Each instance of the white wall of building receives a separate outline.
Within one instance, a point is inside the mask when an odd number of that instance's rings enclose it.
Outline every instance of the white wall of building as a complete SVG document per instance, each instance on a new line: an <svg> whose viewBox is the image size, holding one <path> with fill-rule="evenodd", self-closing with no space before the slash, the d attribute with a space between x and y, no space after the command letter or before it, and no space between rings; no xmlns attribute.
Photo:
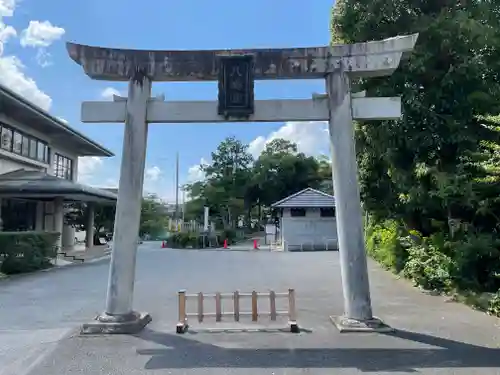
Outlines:
<svg viewBox="0 0 500 375"><path fill-rule="evenodd" d="M337 229L335 217L321 217L319 208L306 208L306 217L291 217L290 208L284 208L281 220L281 237L286 249L293 251L302 249L307 250L312 248L317 249L324 249L328 246L329 249L337 247Z"/></svg>
<svg viewBox="0 0 500 375"><path fill-rule="evenodd" d="M17 158L13 158L11 154L0 149L0 174L8 173L20 169L45 171L47 167L30 163L30 161L24 161L22 157Z"/></svg>
<svg viewBox="0 0 500 375"><path fill-rule="evenodd" d="M35 128L27 126L15 120L0 113L0 122L27 135L30 135L42 141L46 142L50 149L49 157L50 157L48 164L35 160L4 150L0 146L0 174L8 173L20 169L42 171L54 175L55 173L55 155L59 154L72 160L72 180L77 182L78 168L78 158L76 154L67 149L55 140L42 133L38 132ZM46 202L37 208L43 212L36 214L39 219L37 229L49 230L53 230L54 226L54 215L53 217L54 206L52 202ZM64 225L62 236L62 247L68 247L74 244L75 234L75 229L70 226Z"/></svg>

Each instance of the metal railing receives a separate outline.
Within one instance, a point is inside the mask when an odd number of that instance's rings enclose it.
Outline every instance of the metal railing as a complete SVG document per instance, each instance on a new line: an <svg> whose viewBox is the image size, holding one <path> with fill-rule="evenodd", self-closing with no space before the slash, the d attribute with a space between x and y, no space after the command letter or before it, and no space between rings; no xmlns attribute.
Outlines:
<svg viewBox="0 0 500 375"><path fill-rule="evenodd" d="M178 292L179 321L176 328L176 333L181 334L187 331L189 326L187 318L196 317L199 323L203 322L206 317L215 317L215 322L221 322L223 317L233 317L235 322L240 322L240 317L251 317L252 322L257 322L260 315L269 317L271 321L276 321L278 316L288 316L288 324L291 332L298 333L299 329L296 319L295 294L294 289L289 289L287 293L277 293L273 291L265 292L260 292L242 293L238 291L231 293L211 293L205 294L201 292L196 294L188 294L183 290ZM269 299L269 311L261 312L258 311L258 299L264 297ZM276 298L288 298L288 310L276 310ZM240 301L244 298L251 298L251 311L241 311L240 306ZM233 311L225 312L222 308L222 299L233 299ZM206 297L215 300L215 311L205 311L205 301ZM187 312L187 300L194 299L197 301L197 312Z"/></svg>
<svg viewBox="0 0 500 375"><path fill-rule="evenodd" d="M301 252L306 251L310 251L321 250L323 249L327 251L332 250L338 250L338 240L334 238L324 238L320 240L307 240L295 245L290 245L285 243L285 251L288 251L288 248L296 249Z"/></svg>

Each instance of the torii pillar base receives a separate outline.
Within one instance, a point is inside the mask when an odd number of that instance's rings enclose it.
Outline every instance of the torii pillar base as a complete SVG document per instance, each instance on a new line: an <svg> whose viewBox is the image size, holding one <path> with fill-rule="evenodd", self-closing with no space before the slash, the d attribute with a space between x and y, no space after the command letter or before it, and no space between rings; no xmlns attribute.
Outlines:
<svg viewBox="0 0 500 375"><path fill-rule="evenodd" d="M96 317L94 322L83 324L80 332L82 335L89 334L136 334L143 330L152 320L152 318L148 313L142 312L131 312L130 314L124 315L109 315L104 313Z"/></svg>
<svg viewBox="0 0 500 375"><path fill-rule="evenodd" d="M371 319L363 321L354 319L347 318L343 316L330 316L331 321L336 327L340 333L354 333L352 332L360 333L364 332L369 333L371 332L376 333L382 333L393 332L395 329L389 326L379 319L374 317Z"/></svg>

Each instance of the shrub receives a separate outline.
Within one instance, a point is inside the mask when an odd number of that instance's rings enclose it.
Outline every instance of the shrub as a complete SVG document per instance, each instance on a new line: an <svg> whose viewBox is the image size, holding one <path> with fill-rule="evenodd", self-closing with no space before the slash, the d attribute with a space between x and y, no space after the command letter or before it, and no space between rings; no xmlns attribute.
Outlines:
<svg viewBox="0 0 500 375"><path fill-rule="evenodd" d="M500 317L500 288L495 295L490 299L488 308L487 312L492 315Z"/></svg>
<svg viewBox="0 0 500 375"><path fill-rule="evenodd" d="M417 285L428 290L441 290L446 291L451 289L452 285L451 273L454 268L454 262L450 257L442 253L431 238L424 238L420 243L414 242L408 249L408 259L404 267L403 272L404 276L412 280ZM408 241L414 241L412 238Z"/></svg>
<svg viewBox="0 0 500 375"><path fill-rule="evenodd" d="M490 235L470 235L459 242L454 242L450 244L451 249L456 265L454 272L454 278L457 285L460 289L481 291L494 293L500 289L500 247L499 241L494 238Z"/></svg>
<svg viewBox="0 0 500 375"><path fill-rule="evenodd" d="M55 244L60 234L52 232L0 232L0 255L3 259L0 267L0 271L6 274L15 274L35 271L46 268L51 266L50 259L57 256L57 250Z"/></svg>
<svg viewBox="0 0 500 375"><path fill-rule="evenodd" d="M384 266L398 273L403 269L408 255L406 248L403 245L400 240L400 236L402 233L402 227L395 221L389 220L379 224L368 226L366 233L366 242L367 252Z"/></svg>
<svg viewBox="0 0 500 375"><path fill-rule="evenodd" d="M199 247L199 236L195 233L187 232L179 232L171 235L168 240L170 247L179 248L186 248L191 246L194 247Z"/></svg>
<svg viewBox="0 0 500 375"><path fill-rule="evenodd" d="M223 242L226 238L228 243L229 244L230 244L234 243L237 237L237 233L236 230L232 229L224 229L220 235L220 241Z"/></svg>

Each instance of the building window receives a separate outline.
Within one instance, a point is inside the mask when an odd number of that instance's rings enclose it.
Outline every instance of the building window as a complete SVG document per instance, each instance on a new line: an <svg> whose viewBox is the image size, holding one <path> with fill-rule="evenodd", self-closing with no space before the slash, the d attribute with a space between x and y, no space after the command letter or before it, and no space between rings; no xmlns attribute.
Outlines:
<svg viewBox="0 0 500 375"><path fill-rule="evenodd" d="M37 160L43 162L47 159L45 157L46 153L46 150L47 146L43 143L39 141L38 143L37 141Z"/></svg>
<svg viewBox="0 0 500 375"><path fill-rule="evenodd" d="M320 216L323 217L335 217L335 209L333 208L320 208Z"/></svg>
<svg viewBox="0 0 500 375"><path fill-rule="evenodd" d="M15 131L14 133L13 140L13 152L20 155L22 154L22 145L23 137L20 133Z"/></svg>
<svg viewBox="0 0 500 375"><path fill-rule="evenodd" d="M290 211L291 217L305 217L306 215L306 210L303 208L291 208Z"/></svg>
<svg viewBox="0 0 500 375"><path fill-rule="evenodd" d="M29 138L25 136L23 136L22 139L22 156L29 157Z"/></svg>
<svg viewBox="0 0 500 375"><path fill-rule="evenodd" d="M7 128L2 126L1 133L1 148L5 150L11 151L12 149L12 142L13 134L12 129Z"/></svg>
<svg viewBox="0 0 500 375"><path fill-rule="evenodd" d="M54 156L54 175L57 177L69 180L72 180L73 174L73 160L71 159L56 153Z"/></svg>
<svg viewBox="0 0 500 375"><path fill-rule="evenodd" d="M49 164L50 158L49 148L46 144L45 146L44 151L44 159L45 163Z"/></svg>
<svg viewBox="0 0 500 375"><path fill-rule="evenodd" d="M37 141L34 139L30 139L29 153L29 157L33 159L36 159L37 157Z"/></svg>
<svg viewBox="0 0 500 375"><path fill-rule="evenodd" d="M49 149L46 143L32 136L25 135L21 132L1 123L0 126L0 147L4 150L10 151L19 155L48 164L49 162Z"/></svg>

